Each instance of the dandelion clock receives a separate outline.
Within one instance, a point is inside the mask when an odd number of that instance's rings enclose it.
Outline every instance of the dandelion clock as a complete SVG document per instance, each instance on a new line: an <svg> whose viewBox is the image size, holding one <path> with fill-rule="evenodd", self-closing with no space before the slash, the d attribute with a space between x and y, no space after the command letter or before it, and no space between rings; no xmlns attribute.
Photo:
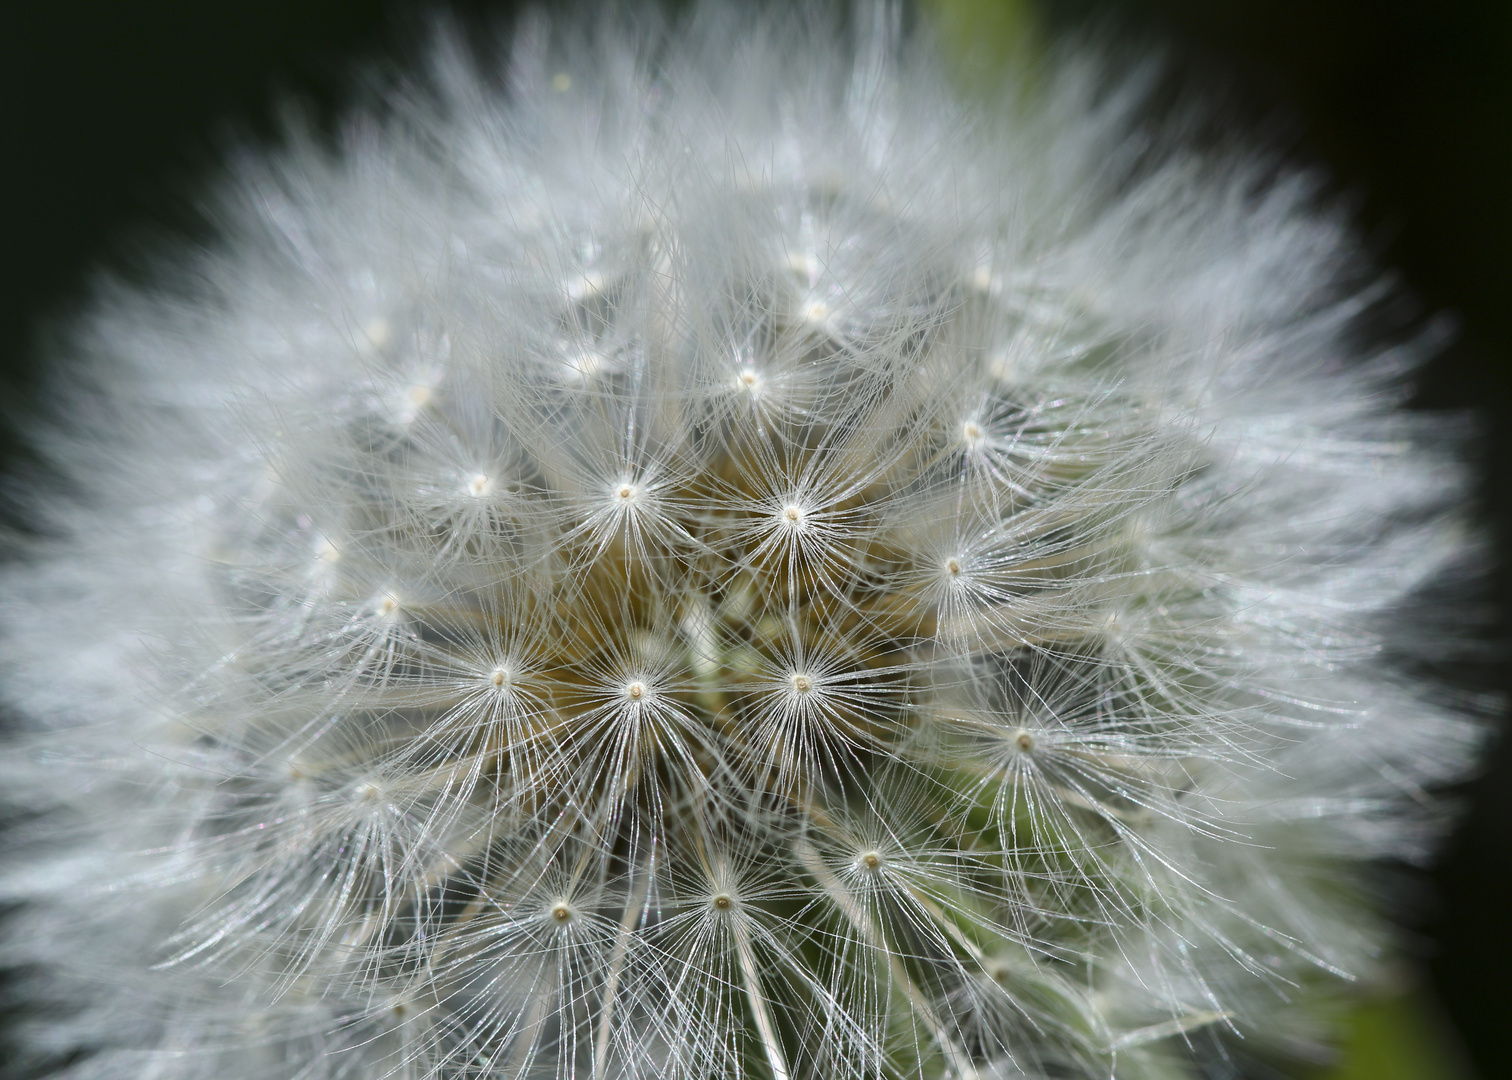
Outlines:
<svg viewBox="0 0 1512 1080"><path fill-rule="evenodd" d="M1146 75L1076 51L1038 61L989 104L960 99L926 39L887 5L745 11L711 2L674 25L647 18L524 19L497 64L441 31L426 69L328 143L311 136L236 162L220 191L218 241L176 254L153 287L102 287L51 392L67 422L33 436L49 470L12 498L36 528L3 580L7 695L21 726L5 752L4 797L22 815L2 889L14 909L4 953L39 1008L20 1033L32 1057L77 1080L1104 1078L1226 1077L1235 1046L1281 1058L1327 1036L1324 1002L1379 972L1382 934L1363 905L1362 862L1426 853L1441 815L1424 791L1463 773L1479 729L1388 660L1383 641L1445 647L1404 615L1410 598L1472 564L1459 467L1398 404L1421 347L1364 332L1381 286L1306 178L1244 154L1193 147L1149 117Z"/></svg>

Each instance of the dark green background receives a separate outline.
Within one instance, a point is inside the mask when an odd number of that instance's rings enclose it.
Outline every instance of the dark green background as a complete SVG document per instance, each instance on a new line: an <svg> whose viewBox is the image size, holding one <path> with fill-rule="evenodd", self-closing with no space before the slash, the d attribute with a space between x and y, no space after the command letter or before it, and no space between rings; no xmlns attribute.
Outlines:
<svg viewBox="0 0 1512 1080"><path fill-rule="evenodd" d="M1231 125L1246 126L1299 161L1325 165L1338 195L1353 199L1362 232L1383 263L1397 267L1425 312L1450 312L1460 322L1457 340L1422 376L1419 405L1480 410L1483 514L1501 552L1509 551L1512 462L1512 2L1360 0L1044 0L1038 6L1051 28L1098 22L1119 38L1173 41L1173 70L1212 97ZM39 330L80 303L93 267L130 268L141 243L170 231L203 235L195 199L231 144L273 137L278 128L273 102L294 94L328 122L353 96L353 59L415 56L421 23L417 4L347 0L11 0L0 20L0 384L9 407L24 413L36 377ZM1416 931L1406 948L1426 964L1430 985L1485 1080L1512 1075L1512 747L1503 746L1484 775L1465 790L1471 809L1432 875L1390 875L1402 919ZM1503 666L1490 658L1452 673L1465 685L1508 685ZM480 25L507 15L511 4L453 4ZM1512 611L1505 565L1485 591ZM1505 639L1506 621L1490 637Z"/></svg>

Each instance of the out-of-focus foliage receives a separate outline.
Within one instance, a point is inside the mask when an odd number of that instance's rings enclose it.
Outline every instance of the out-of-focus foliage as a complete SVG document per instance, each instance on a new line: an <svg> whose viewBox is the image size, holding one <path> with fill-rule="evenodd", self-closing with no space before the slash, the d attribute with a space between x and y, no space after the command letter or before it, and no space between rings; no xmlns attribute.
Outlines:
<svg viewBox="0 0 1512 1080"><path fill-rule="evenodd" d="M1364 1002L1351 1011L1343 1025L1339 1062L1330 1068L1320 1071L1315 1080L1468 1080L1468 1071L1457 1048L1451 1045L1436 1010L1413 994Z"/></svg>

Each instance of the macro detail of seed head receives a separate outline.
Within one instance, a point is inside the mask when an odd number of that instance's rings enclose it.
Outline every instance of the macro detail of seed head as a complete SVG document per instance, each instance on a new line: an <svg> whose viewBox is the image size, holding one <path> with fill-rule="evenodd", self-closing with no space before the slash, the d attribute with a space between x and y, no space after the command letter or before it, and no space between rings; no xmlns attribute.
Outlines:
<svg viewBox="0 0 1512 1080"><path fill-rule="evenodd" d="M13 704L28 720L5 774L12 803L36 812L4 894L23 905L7 948L52 1007L32 1042L78 1077L418 1078L1201 1077L1243 1045L1283 1058L1308 1044L1297 1013L1379 970L1381 935L1360 906L1359 860L1426 852L1439 815L1422 790L1461 774L1477 730L1387 663L1407 598L1470 558L1455 506L1462 476L1392 404L1412 346L1359 344L1372 293L1343 225L1264 161L1208 159L1144 128L1140 82L1068 53L999 106L966 103L889 6L748 15L708 3L676 29L574 31L539 18L518 28L502 81L443 33L426 83L395 89L389 116L354 120L338 151L303 142L239 168L224 197L227 236L159 292L113 289L79 331L71 397L81 424L43 439L73 487L43 498L49 538L4 583Z"/></svg>

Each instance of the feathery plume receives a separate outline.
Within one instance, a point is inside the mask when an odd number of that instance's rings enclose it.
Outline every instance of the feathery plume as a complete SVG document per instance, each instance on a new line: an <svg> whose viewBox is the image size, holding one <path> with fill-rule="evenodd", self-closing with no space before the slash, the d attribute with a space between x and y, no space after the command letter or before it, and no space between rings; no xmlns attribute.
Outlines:
<svg viewBox="0 0 1512 1080"><path fill-rule="evenodd" d="M1381 937L1360 905L1358 861L1426 851L1438 812L1422 792L1464 770L1477 730L1388 661L1383 641L1412 642L1406 598L1467 558L1459 467L1397 403L1420 346L1372 346L1359 327L1382 292L1306 178L1239 155L1190 149L1138 122L1142 84L1070 54L990 108L961 101L889 7L749 16L709 4L676 31L524 23L499 86L444 35L426 81L396 86L382 116L353 119L337 151L308 136L239 163L224 200L225 240L153 291L108 288L80 330L62 396L70 423L39 437L61 476L27 503L47 535L4 578L9 696L25 724L4 765L6 800L25 811L3 895L20 903L4 953L47 1009L28 1022L30 1052L74 1078L224 1078L1197 1077L1237 1041L1284 1054L1299 1010L1375 970Z"/></svg>

